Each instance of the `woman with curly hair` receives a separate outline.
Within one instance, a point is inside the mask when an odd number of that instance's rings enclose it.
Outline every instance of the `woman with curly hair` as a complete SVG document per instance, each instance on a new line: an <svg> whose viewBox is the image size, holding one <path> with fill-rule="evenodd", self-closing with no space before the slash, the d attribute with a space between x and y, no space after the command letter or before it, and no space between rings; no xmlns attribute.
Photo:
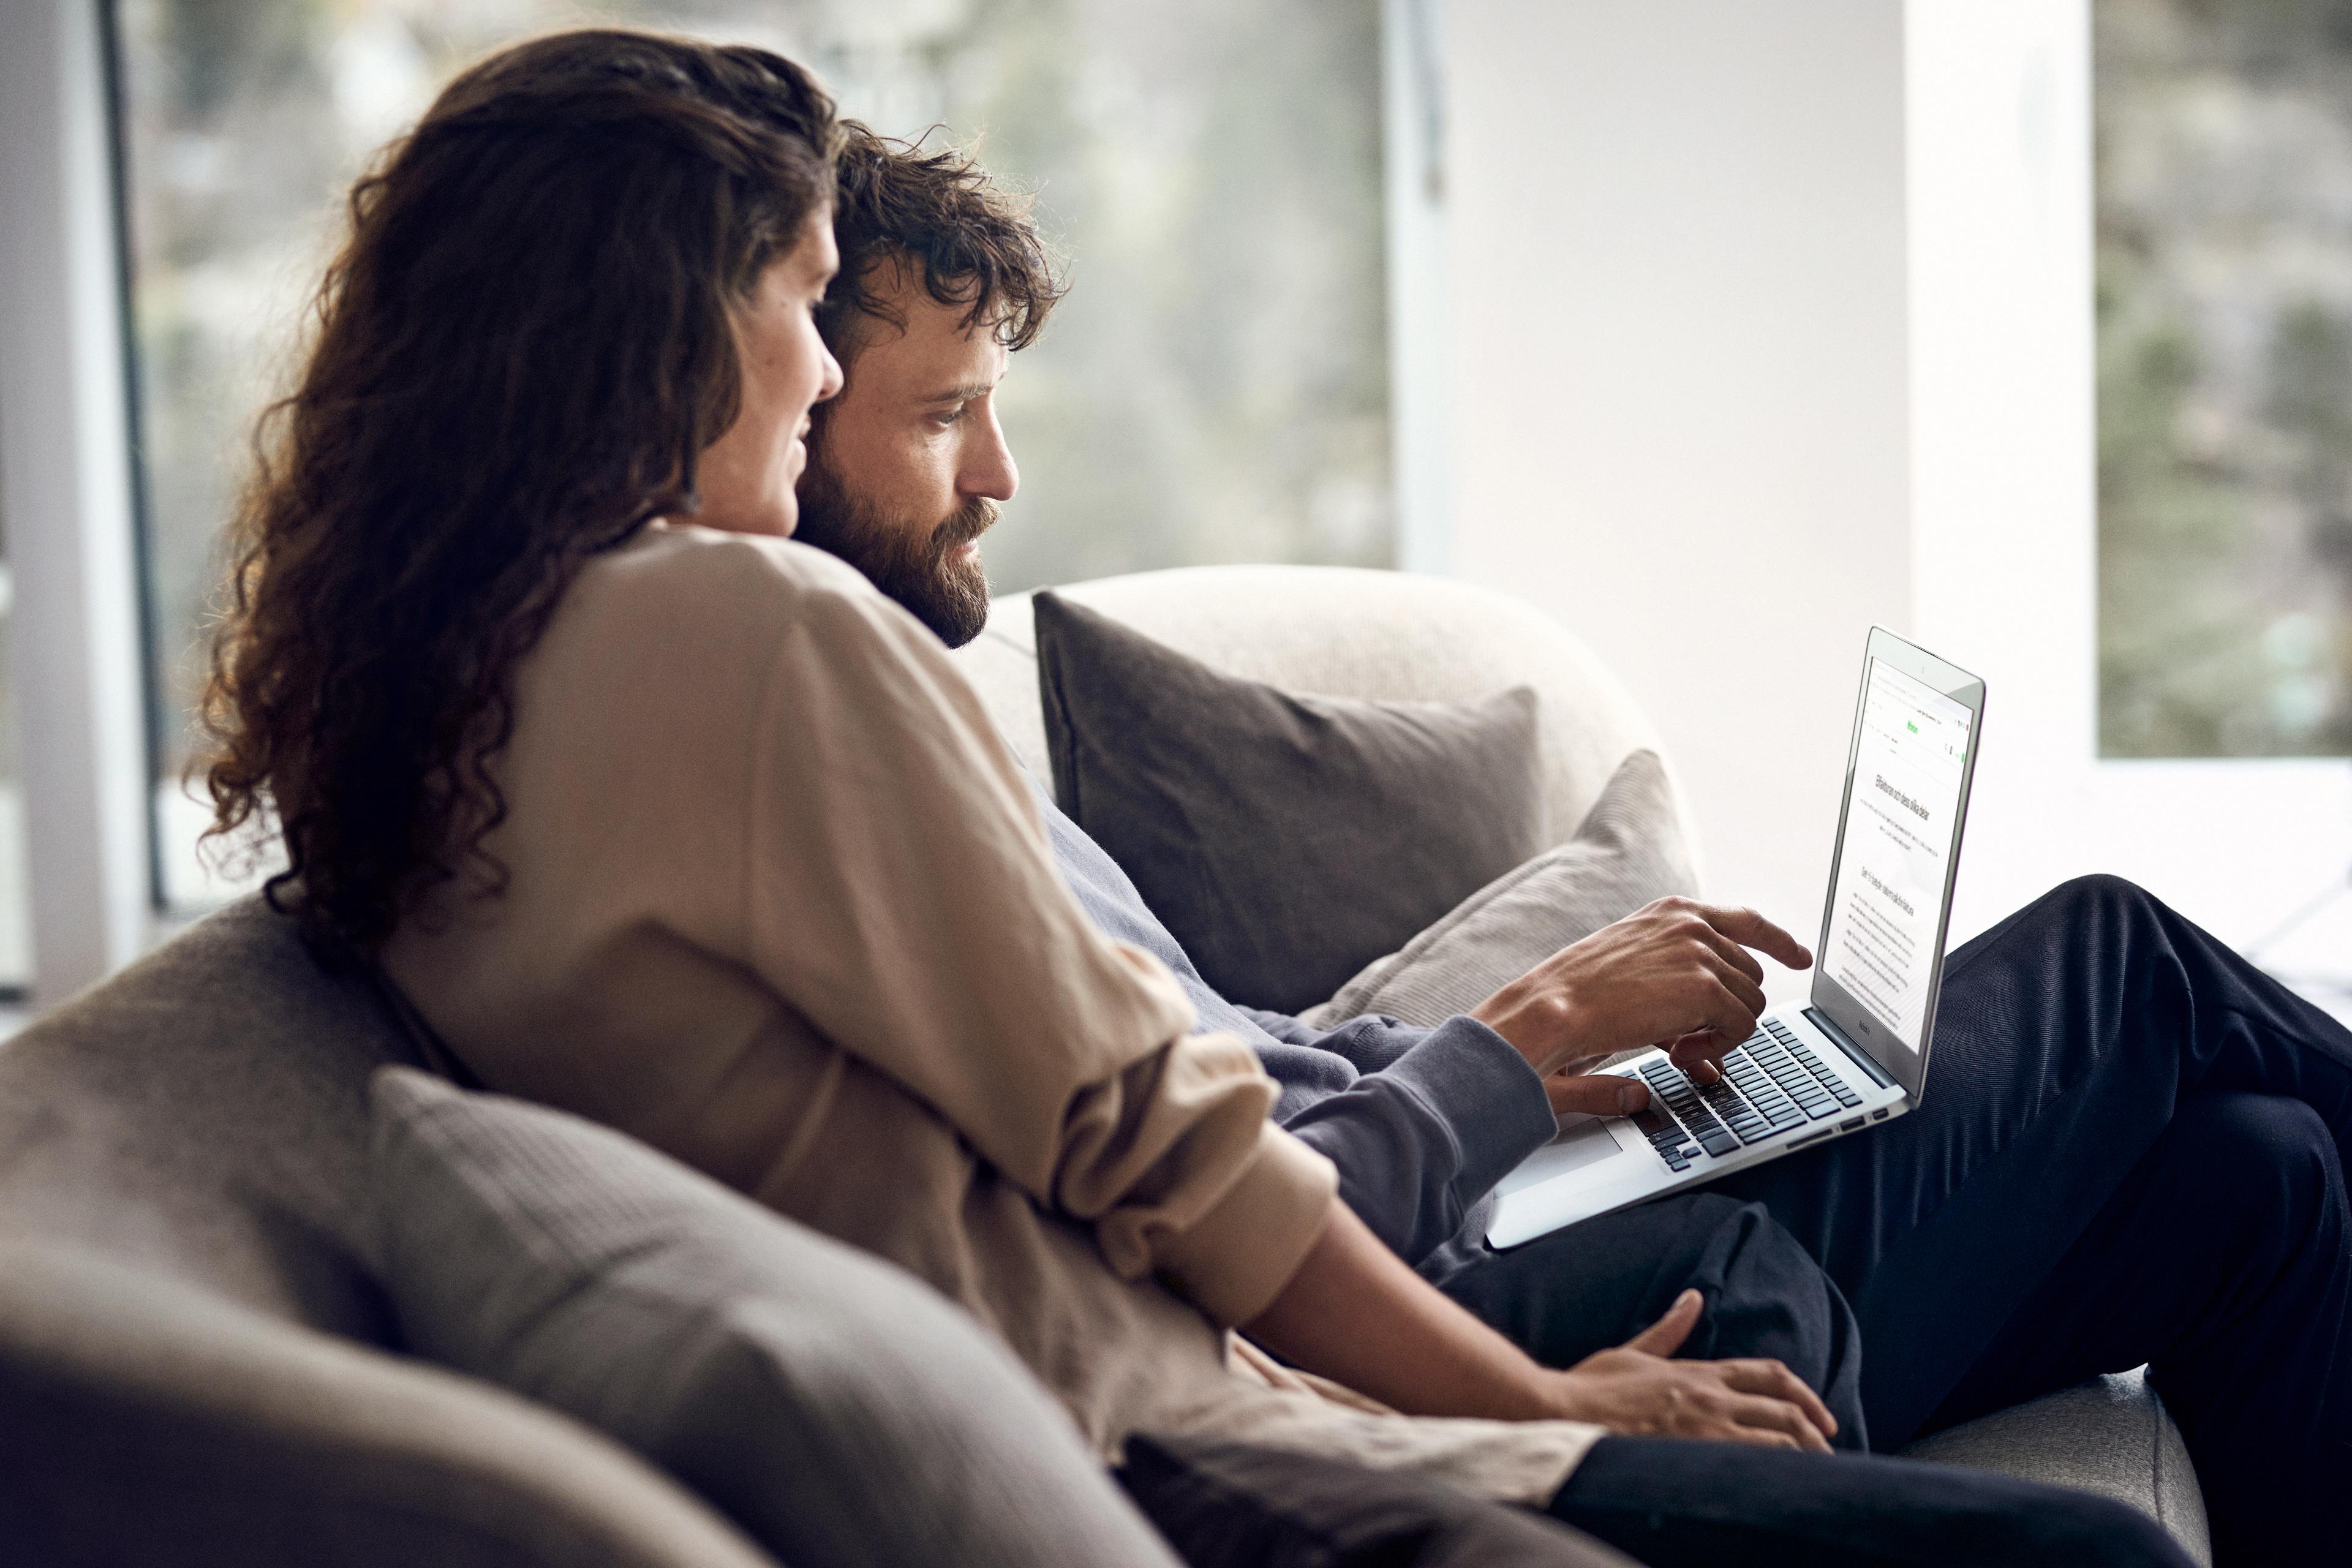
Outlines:
<svg viewBox="0 0 2352 1568"><path fill-rule="evenodd" d="M325 279L298 385L269 415L209 699L216 832L274 824L289 859L270 891L323 954L381 967L471 1078L618 1126L816 1227L899 1261L972 1310L1035 1368L1108 1455L1137 1427L1266 1436L1344 1453L1357 1426L1404 1426L1226 1369L1224 1325L1262 1320L1278 1350L1389 1399L1467 1415L1554 1416L1556 1383L1389 1258L1335 1202L1329 1167L1267 1121L1271 1086L1238 1041L1191 1035L1192 1009L1157 963L1096 934L1057 878L1017 768L936 638L836 558L790 541L810 408L841 384L811 317L832 276L833 106L801 68L761 50L597 29L515 46L462 74L352 193L349 236ZM1492 1421L1425 1431L1426 1463L1498 1496L1548 1497L1596 1432L1578 1423ZM1291 1328L1302 1304L1358 1295L1353 1311ZM1397 1358L1426 1364L1411 1386L1380 1370Z"/></svg>
<svg viewBox="0 0 2352 1568"><path fill-rule="evenodd" d="M1610 1417L1670 1385L1687 1429L1789 1449L1825 1449L1828 1413L1778 1363L1671 1362L1646 1342L1563 1371L1541 1368L1409 1271L1336 1199L1330 1165L1267 1120L1274 1089L1244 1044L1206 1034L1164 967L1094 930L1058 876L1019 769L936 637L840 560L791 540L810 409L842 384L811 318L832 276L833 105L800 67L759 49L594 29L520 44L465 72L357 185L296 388L267 418L208 702L216 832L277 830L289 862L269 890L324 955L381 967L471 1078L618 1126L803 1222L901 1264L970 1310L1044 1381L1107 1458L1139 1432L1377 1463L1488 1500L1548 1506Z"/></svg>

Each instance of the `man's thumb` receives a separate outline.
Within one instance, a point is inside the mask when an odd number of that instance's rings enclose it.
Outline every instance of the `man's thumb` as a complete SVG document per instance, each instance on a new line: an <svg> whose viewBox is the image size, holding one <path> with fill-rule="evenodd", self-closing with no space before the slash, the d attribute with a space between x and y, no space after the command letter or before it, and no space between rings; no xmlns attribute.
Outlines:
<svg viewBox="0 0 2352 1568"><path fill-rule="evenodd" d="M1648 1108L1652 1100L1646 1088L1630 1078L1612 1074L1583 1076L1555 1074L1545 1080L1547 1097L1555 1116L1577 1112L1598 1116L1630 1115Z"/></svg>
<svg viewBox="0 0 2352 1568"><path fill-rule="evenodd" d="M1670 1357L1682 1346L1699 1320L1704 1307L1704 1299L1699 1291L1694 1289L1683 1291L1661 1319L1627 1342L1625 1347L1662 1357Z"/></svg>

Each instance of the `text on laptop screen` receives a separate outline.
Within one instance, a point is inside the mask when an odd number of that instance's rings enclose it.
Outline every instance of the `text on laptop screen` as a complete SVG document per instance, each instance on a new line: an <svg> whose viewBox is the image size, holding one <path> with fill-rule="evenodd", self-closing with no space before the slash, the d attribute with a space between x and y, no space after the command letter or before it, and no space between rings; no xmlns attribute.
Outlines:
<svg viewBox="0 0 2352 1568"><path fill-rule="evenodd" d="M1823 963L1830 977L1862 1004L1911 1052L1919 1050L1934 967L1947 877L1970 737L1971 711L1967 706L1876 658L1869 659L1858 742Z"/></svg>

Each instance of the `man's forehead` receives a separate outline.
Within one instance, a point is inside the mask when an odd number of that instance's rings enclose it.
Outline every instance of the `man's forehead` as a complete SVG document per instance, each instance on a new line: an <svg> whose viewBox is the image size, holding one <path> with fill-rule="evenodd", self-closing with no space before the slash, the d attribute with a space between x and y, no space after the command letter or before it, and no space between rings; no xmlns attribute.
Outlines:
<svg viewBox="0 0 2352 1568"><path fill-rule="evenodd" d="M1009 354L996 334L996 322L986 314L968 322L969 302L941 303L918 279L911 289L896 279L887 291L877 289L877 301L888 313L866 323L856 359L856 375L890 384L892 389L914 395L976 382L992 385L1005 371Z"/></svg>

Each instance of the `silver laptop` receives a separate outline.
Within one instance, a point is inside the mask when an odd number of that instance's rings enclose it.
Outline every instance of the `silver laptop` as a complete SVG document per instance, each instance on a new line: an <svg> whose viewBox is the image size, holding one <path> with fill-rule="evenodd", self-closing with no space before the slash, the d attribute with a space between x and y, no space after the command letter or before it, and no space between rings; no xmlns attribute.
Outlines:
<svg viewBox="0 0 2352 1568"><path fill-rule="evenodd" d="M1500 1249L1631 1204L1682 1190L1905 1114L1920 1101L1937 1001L1950 905L1984 700L1983 681L1876 626L1870 631L1809 1005L1768 1010L1752 1037L1725 1058L1722 1081L1701 1087L1654 1048L1609 1069L1649 1084L1652 1109L1633 1117L1562 1116L1555 1140L1535 1152L1500 1184L1486 1241Z"/></svg>

